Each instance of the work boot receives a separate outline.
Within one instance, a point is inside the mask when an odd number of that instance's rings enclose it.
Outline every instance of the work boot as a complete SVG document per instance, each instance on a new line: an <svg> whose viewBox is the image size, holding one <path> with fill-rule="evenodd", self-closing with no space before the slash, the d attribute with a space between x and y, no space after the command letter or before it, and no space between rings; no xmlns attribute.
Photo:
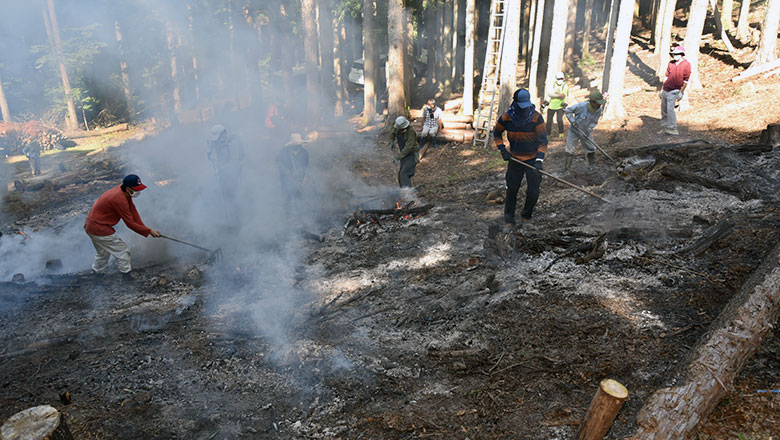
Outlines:
<svg viewBox="0 0 780 440"><path fill-rule="evenodd" d="M132 272L128 272L124 273L120 273L120 277L122 282L124 283L131 284L135 283L135 279L131 273Z"/></svg>
<svg viewBox="0 0 780 440"><path fill-rule="evenodd" d="M595 162L595 152L590 152L586 154L587 161L589 166L592 166Z"/></svg>
<svg viewBox="0 0 780 440"><path fill-rule="evenodd" d="M573 155L567 153L565 157L565 163L564 170L567 171L570 169L573 161Z"/></svg>
<svg viewBox="0 0 780 440"><path fill-rule="evenodd" d="M666 129L665 132L665 134L672 135L679 135L679 133L677 129Z"/></svg>

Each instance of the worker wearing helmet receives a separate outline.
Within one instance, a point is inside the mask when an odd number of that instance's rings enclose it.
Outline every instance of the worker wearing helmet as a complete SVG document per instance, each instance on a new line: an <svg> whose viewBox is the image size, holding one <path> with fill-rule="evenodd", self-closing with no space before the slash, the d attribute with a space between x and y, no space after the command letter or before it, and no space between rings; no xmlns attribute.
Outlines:
<svg viewBox="0 0 780 440"><path fill-rule="evenodd" d="M676 46L670 53L672 58L667 67L662 90L660 93L661 101L661 128L658 133L673 135L678 135L677 118L675 112L675 107L677 103L683 99L691 73L691 65L685 58L685 49L681 46Z"/></svg>
<svg viewBox="0 0 780 440"><path fill-rule="evenodd" d="M394 151L395 158L400 162L398 174L398 180L400 187L412 187L411 179L414 175L417 161L416 155L417 151L417 136L415 131L411 128L410 123L405 117L399 116L395 121L392 132L394 139L398 146L398 152Z"/></svg>

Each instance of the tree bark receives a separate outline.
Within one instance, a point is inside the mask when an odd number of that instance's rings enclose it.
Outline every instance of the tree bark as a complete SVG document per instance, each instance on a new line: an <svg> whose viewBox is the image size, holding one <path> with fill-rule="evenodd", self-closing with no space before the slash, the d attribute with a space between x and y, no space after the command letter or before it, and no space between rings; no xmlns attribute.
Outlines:
<svg viewBox="0 0 780 440"><path fill-rule="evenodd" d="M699 76L698 64L699 50L703 28L707 14L708 4L708 0L692 0L688 21L684 43L686 53L686 57L691 66L691 72L688 89L693 90L703 88Z"/></svg>
<svg viewBox="0 0 780 440"><path fill-rule="evenodd" d="M412 7L403 7L403 26L404 48L403 52L404 70L404 91L405 101L407 108L412 101L414 88L411 86L415 78L413 69L415 58L414 46L413 42L414 38L414 28L413 23L414 17Z"/></svg>
<svg viewBox="0 0 780 440"><path fill-rule="evenodd" d="M717 0L710 0L710 4L712 8L713 12L716 30L716 33L721 40L724 44L729 52L733 52L735 49L730 41L729 37L724 27L723 28L721 17L718 9Z"/></svg>
<svg viewBox="0 0 780 440"><path fill-rule="evenodd" d="M452 0L443 2L442 10L443 16L442 39L442 58L439 62L441 66L442 72L439 78L439 91L443 96L448 97L452 91L452 77L451 73L452 67L452 46L451 42L453 33L453 11Z"/></svg>
<svg viewBox="0 0 780 440"><path fill-rule="evenodd" d="M720 400L731 390L734 380L757 350L780 316L780 247L775 247L759 267L730 301L692 352L689 364L674 382L678 385L656 391L648 400L637 416L638 430L631 440L669 439L688 438L704 422Z"/></svg>
<svg viewBox="0 0 780 440"><path fill-rule="evenodd" d="M532 99L537 98L544 95L538 90L537 84L538 80L538 71L541 43L541 36L544 18L545 0L537 0L533 34L533 45L531 53L531 66L529 76L529 93Z"/></svg>
<svg viewBox="0 0 780 440"><path fill-rule="evenodd" d="M590 56L589 51L589 46L591 25L592 21L593 10L593 0L586 0L586 4L584 12L584 20L582 41L582 45L581 50L583 58Z"/></svg>
<svg viewBox="0 0 780 440"><path fill-rule="evenodd" d="M194 94L196 100L200 101L201 97L200 93L199 72L199 66L197 54L197 49L195 29L195 14L193 10L192 4L189 3L186 5L188 13L188 27L190 38L190 45L192 66L193 72Z"/></svg>
<svg viewBox="0 0 780 440"><path fill-rule="evenodd" d="M120 58L120 74L126 102L126 107L129 120L132 120L135 114L131 85L129 77L126 59L126 54L120 27L119 21L115 20L114 22L116 38L119 50Z"/></svg>
<svg viewBox="0 0 780 440"><path fill-rule="evenodd" d="M337 30L334 36L334 65L335 93L334 116L339 117L344 114L344 106L348 98L348 91L346 85L347 81L346 74L349 68L347 52L348 39L347 41L345 18L339 21L335 16L333 19L333 27Z"/></svg>
<svg viewBox="0 0 780 440"><path fill-rule="evenodd" d="M520 0L505 0L503 22L504 28L503 45L500 66L500 89L498 104L499 114L511 104L513 94L516 89L516 68L519 52L520 18Z"/></svg>
<svg viewBox="0 0 780 440"><path fill-rule="evenodd" d="M551 36L548 57L548 64L546 74L546 79L539 92L542 97L546 96L546 89L550 87L555 80L555 76L561 69L561 63L564 51L565 38L560 37L566 35L567 20L568 16L569 0L554 0L552 24L550 31Z"/></svg>
<svg viewBox="0 0 780 440"><path fill-rule="evenodd" d="M723 0L723 3L721 21L722 26L727 32L733 28L733 0Z"/></svg>
<svg viewBox="0 0 780 440"><path fill-rule="evenodd" d="M778 24L780 21L780 0L768 0L765 12L764 20L761 29L761 40L756 52L756 58L750 67L753 68L773 61L778 58L776 57L777 44Z"/></svg>
<svg viewBox="0 0 780 440"><path fill-rule="evenodd" d="M182 109L180 89L179 85L178 70L176 48L176 42L175 42L173 25L170 21L166 21L165 26L167 46L170 58L170 66L171 74L170 72L174 109L174 113L178 115Z"/></svg>
<svg viewBox="0 0 780 440"><path fill-rule="evenodd" d="M605 41L606 46L605 51L605 63L602 81L602 92L605 93L609 91L610 75L611 71L610 66L614 49L614 38L615 28L617 21L620 4L620 0L611 0L609 19Z"/></svg>
<svg viewBox="0 0 780 440"><path fill-rule="evenodd" d="M737 38L743 42L747 41L750 37L750 31L748 19L750 6L750 0L742 0L738 19L737 28Z"/></svg>
<svg viewBox="0 0 780 440"><path fill-rule="evenodd" d="M363 0L363 31L364 63L364 98L363 121L364 125L368 125L372 123L376 110L376 98L375 89L377 74L377 69L378 59L375 23L375 14L376 12L374 0Z"/></svg>
<svg viewBox="0 0 780 440"><path fill-rule="evenodd" d="M611 68L609 86L610 99L606 105L603 118L607 120L626 117L626 113L623 104L622 99L625 76L632 23L632 18L634 6L634 0L621 0L616 31L614 50L611 62Z"/></svg>
<svg viewBox="0 0 780 440"><path fill-rule="evenodd" d="M464 65L464 80L463 103L463 115L473 115L473 107L474 99L473 95L474 87L474 55L475 33L476 24L475 19L475 8L476 0L466 0L465 42ZM428 69L433 67L429 64ZM429 53L429 62L430 63L430 51Z"/></svg>
<svg viewBox="0 0 780 440"><path fill-rule="evenodd" d="M335 92L334 74L335 70L334 61L334 26L331 11L331 6L329 0L317 0L318 22L321 66L320 75L322 94L325 99L324 108L335 110L334 104ZM321 114L327 117L331 114L329 110Z"/></svg>
<svg viewBox="0 0 780 440"><path fill-rule="evenodd" d="M67 110L66 127L71 130L75 130L79 127L75 104L72 95L69 77L65 63L57 17L53 0L47 0L47 8L43 12L47 32L53 50L59 66L60 75L67 103Z"/></svg>
<svg viewBox="0 0 780 440"><path fill-rule="evenodd" d="M388 76L389 80L388 89L388 110L389 120L392 121L398 116L406 116L405 75L404 60L405 44L405 25L403 0L389 0L388 7L388 41L389 45L388 58Z"/></svg>
<svg viewBox="0 0 780 440"><path fill-rule="evenodd" d="M670 58L669 54L671 47L671 33L676 7L676 0L664 0L663 15L662 19L663 23L661 27L661 35L659 47L659 63L656 69L656 75L660 81L663 81Z"/></svg>
<svg viewBox="0 0 780 440"><path fill-rule="evenodd" d="M318 85L319 81L317 70L317 43L318 39L317 32L315 25L316 21L314 5L314 0L303 0L301 3L301 9L305 64L307 100L307 126L314 127L317 125L320 106L319 98L320 92Z"/></svg>
<svg viewBox="0 0 780 440"><path fill-rule="evenodd" d="M560 70L570 72L574 70L574 57L577 33L576 25L577 9L578 0L568 0L567 13L564 48Z"/></svg>
<svg viewBox="0 0 780 440"><path fill-rule="evenodd" d="M458 47L458 32L459 16L463 13L460 9L460 0L453 0L452 5L452 40L451 45L452 65L451 76L453 79L453 86L456 87L460 82L459 77L460 65L457 61Z"/></svg>
<svg viewBox="0 0 780 440"><path fill-rule="evenodd" d="M577 436L577 440L600 440L604 438L623 404L628 398L628 391L623 385L616 381L611 379L605 379L600 382L599 387L578 430Z"/></svg>
<svg viewBox="0 0 780 440"><path fill-rule="evenodd" d="M4 122L11 122L11 116L9 107L2 83L2 78L0 75L0 114Z"/></svg>

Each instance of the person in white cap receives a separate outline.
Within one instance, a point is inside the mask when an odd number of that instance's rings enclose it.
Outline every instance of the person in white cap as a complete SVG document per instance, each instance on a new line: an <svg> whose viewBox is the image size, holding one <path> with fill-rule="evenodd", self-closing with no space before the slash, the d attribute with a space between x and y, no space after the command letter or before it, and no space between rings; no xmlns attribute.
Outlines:
<svg viewBox="0 0 780 440"><path fill-rule="evenodd" d="M302 146L309 141L297 133L292 133L289 141L276 156L276 163L279 174L284 203L285 210L288 215L294 214L293 209L299 207L298 201L302 199L303 195L302 183L305 177L309 162L309 155L307 150Z"/></svg>
<svg viewBox="0 0 780 440"><path fill-rule="evenodd" d="M548 93L549 101L549 106L547 112L547 136L550 138L553 124L553 116L557 116L558 138L564 138L564 131L563 118L564 110L567 106L567 100L569 92L569 88L565 81L565 77L563 72L557 72L556 79Z"/></svg>
<svg viewBox="0 0 780 440"><path fill-rule="evenodd" d="M410 122L403 116L398 116L395 121L392 132L393 138L398 147L398 151L393 153L395 157L399 162L398 180L400 187L412 187L411 178L415 175L417 146L417 136L415 131L410 126ZM391 140L391 149L393 144Z"/></svg>
<svg viewBox="0 0 780 440"><path fill-rule="evenodd" d="M661 128L658 133L673 135L678 135L677 119L675 111L675 104L683 99L685 91L687 87L691 72L691 65L685 58L685 49L681 46L676 46L671 52L672 59L668 64L664 80L662 92L660 92L661 102Z"/></svg>

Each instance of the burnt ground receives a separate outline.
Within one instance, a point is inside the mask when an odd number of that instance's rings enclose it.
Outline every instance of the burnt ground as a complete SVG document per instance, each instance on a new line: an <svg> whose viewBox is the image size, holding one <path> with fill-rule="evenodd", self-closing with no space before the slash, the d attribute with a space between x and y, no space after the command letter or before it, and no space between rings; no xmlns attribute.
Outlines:
<svg viewBox="0 0 780 440"><path fill-rule="evenodd" d="M562 174L562 143L553 142L546 168L611 200L608 205L545 178L533 222L510 234L495 231L501 220L502 163L493 151L450 145L429 153L418 168L416 194L395 194L379 183L393 184L389 154L366 136L354 141L354 151L369 153L355 164L351 155L335 158L334 164L351 166L368 182L362 191L329 188L344 195L317 217L321 242L305 235L287 235L255 244L262 257L246 263L231 260L229 247L223 264L210 267L194 256L140 264L133 286L111 275L99 279L83 273L49 274L24 283L2 282L0 418L28 407L47 403L64 411L76 438L168 439L299 438L473 438L571 439L600 380L612 377L625 385L631 394L607 438L619 438L633 432L635 415L645 399L685 365L687 353L780 237L779 150L757 151L739 145L752 143L769 116L743 114L739 133L732 127L729 139L690 116L679 138L658 138L649 115L639 127L603 125L596 137L621 164L617 169L602 159L590 170L580 157L569 175ZM734 389L702 428L698 438L770 438L778 432L779 396L755 391L780 388L780 330L774 329L740 376ZM83 216L96 196L114 183L109 179L71 187L8 195L2 232L56 228L58 219ZM387 216L344 227L361 200L376 196L387 202L434 204L428 212L408 218ZM106 155L107 167L122 175L124 158L137 153L147 139ZM655 115L654 91L626 97L628 106ZM727 233L703 249L693 246L714 227L726 225ZM69 160L97 176L94 160L79 156ZM706 113L718 105L705 88L700 111ZM596 243L596 251L576 251ZM774 87L767 79L755 87Z"/></svg>

